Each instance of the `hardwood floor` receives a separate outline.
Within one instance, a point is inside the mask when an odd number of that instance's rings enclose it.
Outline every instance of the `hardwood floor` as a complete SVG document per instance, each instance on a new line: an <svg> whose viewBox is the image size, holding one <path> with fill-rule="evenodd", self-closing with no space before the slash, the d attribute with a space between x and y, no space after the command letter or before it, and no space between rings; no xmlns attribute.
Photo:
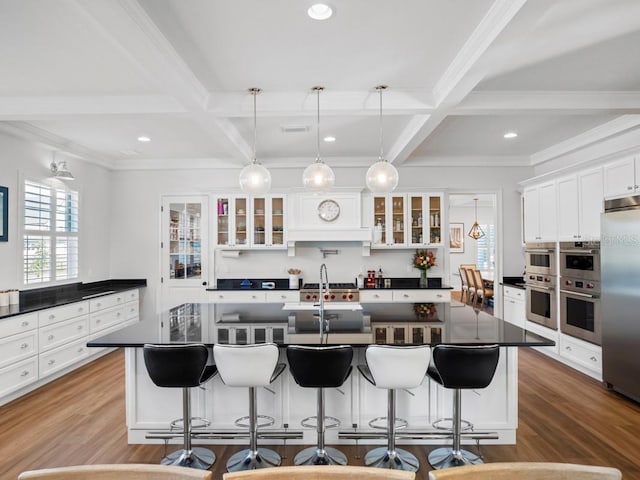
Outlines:
<svg viewBox="0 0 640 480"><path fill-rule="evenodd" d="M116 463L158 463L164 447L151 445L128 445L126 438L124 396L124 356L122 351L116 351L26 396L0 408L0 480L13 480L23 470L75 464ZM622 470L624 480L640 480L640 406L604 389L599 383L530 349L522 348L520 352L519 415L518 444L511 446L482 446L482 452L487 462L510 461L553 461L614 466ZM216 479L221 479L227 459L239 446L212 446L219 459L212 468ZM425 480L430 469L426 457L432 446L407 446L420 459L421 467L416 478ZM351 445L339 447L349 456L351 464L360 465L367 447L362 445L357 449ZM290 464L299 446L288 446L284 452L282 447L273 447L287 456L282 464Z"/></svg>

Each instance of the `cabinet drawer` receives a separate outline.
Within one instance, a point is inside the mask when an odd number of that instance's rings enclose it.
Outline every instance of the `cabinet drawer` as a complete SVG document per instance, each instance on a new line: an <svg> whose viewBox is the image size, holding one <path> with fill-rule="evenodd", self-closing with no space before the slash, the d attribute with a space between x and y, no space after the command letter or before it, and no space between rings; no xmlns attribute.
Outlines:
<svg viewBox="0 0 640 480"><path fill-rule="evenodd" d="M250 291L246 292L232 291L219 291L213 293L211 297L214 303L264 303L266 300L265 292L261 291Z"/></svg>
<svg viewBox="0 0 640 480"><path fill-rule="evenodd" d="M72 344L55 349L39 356L39 374L40 378L71 365L89 355L89 350L84 340L72 343Z"/></svg>
<svg viewBox="0 0 640 480"><path fill-rule="evenodd" d="M89 320L90 332L93 333L104 329L122 322L125 320L125 314L124 307L107 310L96 314L92 314Z"/></svg>
<svg viewBox="0 0 640 480"><path fill-rule="evenodd" d="M86 315L89 311L89 304L86 302L78 302L60 307L53 308L42 311L38 313L39 326L42 327L58 322L83 315Z"/></svg>
<svg viewBox="0 0 640 480"><path fill-rule="evenodd" d="M22 315L8 318L8 319L0 321L0 338L2 338L29 331L36 329L38 325L38 313L32 313L34 314Z"/></svg>
<svg viewBox="0 0 640 480"><path fill-rule="evenodd" d="M560 335L560 355L565 358L593 371L600 372L602 371L602 360L601 347L573 338L563 334L564 335Z"/></svg>
<svg viewBox="0 0 640 480"><path fill-rule="evenodd" d="M139 304L136 302L130 302L126 304L125 303L124 310L125 319L129 319L136 318L139 316Z"/></svg>
<svg viewBox="0 0 640 480"><path fill-rule="evenodd" d="M125 302L138 301L139 299L139 291L140 290L136 289L134 290L130 290L122 293Z"/></svg>
<svg viewBox="0 0 640 480"><path fill-rule="evenodd" d="M38 357L35 356L21 362L13 364L0 370L0 397L6 395L34 382L38 379Z"/></svg>
<svg viewBox="0 0 640 480"><path fill-rule="evenodd" d="M107 295L90 300L90 312L95 312L103 310L121 305L125 303L125 295L126 291L122 293Z"/></svg>
<svg viewBox="0 0 640 480"><path fill-rule="evenodd" d="M393 292L390 290L360 290L360 303L393 302Z"/></svg>
<svg viewBox="0 0 640 480"><path fill-rule="evenodd" d="M522 289L514 287L504 286L503 287L503 292L505 297L513 298L515 300L520 300L525 301L525 291Z"/></svg>
<svg viewBox="0 0 640 480"><path fill-rule="evenodd" d="M414 290L393 290L393 302L411 302L434 303L450 302L450 290L435 290L423 289L425 290L416 289Z"/></svg>
<svg viewBox="0 0 640 480"><path fill-rule="evenodd" d="M299 301L300 296L300 292L297 290L293 290L291 291L272 291L266 292L266 302L271 303L284 303L295 302Z"/></svg>
<svg viewBox="0 0 640 480"><path fill-rule="evenodd" d="M39 329L39 342L41 352L47 351L83 337L87 336L89 332L88 316L57 323L44 328Z"/></svg>
<svg viewBox="0 0 640 480"><path fill-rule="evenodd" d="M37 354L38 350L37 331L32 331L5 338L0 341L0 367L4 367L11 364Z"/></svg>

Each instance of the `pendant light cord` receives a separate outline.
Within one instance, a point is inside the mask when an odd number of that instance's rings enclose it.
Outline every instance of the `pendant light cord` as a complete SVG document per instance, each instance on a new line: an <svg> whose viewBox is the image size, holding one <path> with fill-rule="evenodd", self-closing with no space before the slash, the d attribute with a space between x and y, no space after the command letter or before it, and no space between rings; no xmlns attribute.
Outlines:
<svg viewBox="0 0 640 480"><path fill-rule="evenodd" d="M382 92L388 87L385 85L380 85L375 87L379 94L379 126L380 148L379 161L385 161L384 157L383 138L383 128L382 105Z"/></svg>
<svg viewBox="0 0 640 480"><path fill-rule="evenodd" d="M318 86L312 89L315 90L317 95L317 153L316 162L321 163L320 150L320 102L319 100L320 96L320 92L325 88Z"/></svg>
<svg viewBox="0 0 640 480"><path fill-rule="evenodd" d="M256 100L257 94L262 90L259 88L254 88L249 89L253 96L253 125L254 129L253 152L253 164L257 164L257 113Z"/></svg>

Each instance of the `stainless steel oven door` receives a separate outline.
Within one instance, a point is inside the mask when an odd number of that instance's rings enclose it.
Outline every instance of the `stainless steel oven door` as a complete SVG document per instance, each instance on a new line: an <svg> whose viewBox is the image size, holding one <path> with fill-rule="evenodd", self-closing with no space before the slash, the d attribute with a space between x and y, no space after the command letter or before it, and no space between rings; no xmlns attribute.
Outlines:
<svg viewBox="0 0 640 480"><path fill-rule="evenodd" d="M600 281L601 272L600 267L600 255L599 250L588 251L586 250L560 250L560 276L576 278L588 280Z"/></svg>
<svg viewBox="0 0 640 480"><path fill-rule="evenodd" d="M601 314L600 299L598 295L594 295L583 293L564 290L560 290L560 329L562 333L593 343L597 345L601 345Z"/></svg>
<svg viewBox="0 0 640 480"><path fill-rule="evenodd" d="M557 330L556 294L553 287L526 285L526 312L528 320L542 325L552 329Z"/></svg>
<svg viewBox="0 0 640 480"><path fill-rule="evenodd" d="M556 272L556 262L555 251L551 251L547 249L528 249L525 251L526 261L526 273L540 274L554 276Z"/></svg>

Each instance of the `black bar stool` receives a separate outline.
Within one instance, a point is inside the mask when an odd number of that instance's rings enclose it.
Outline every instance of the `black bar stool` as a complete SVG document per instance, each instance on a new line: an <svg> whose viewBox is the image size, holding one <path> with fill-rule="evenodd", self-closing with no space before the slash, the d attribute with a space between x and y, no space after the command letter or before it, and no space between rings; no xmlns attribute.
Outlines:
<svg viewBox="0 0 640 480"><path fill-rule="evenodd" d="M232 387L243 387L249 389L249 435L250 443L249 448L236 453L227 461L227 468L229 472L248 470L277 466L281 463L281 457L274 450L257 447L258 433L258 427L272 425L275 421L269 417L270 423L263 425L258 425L257 401L257 387L265 387L271 384L284 370L287 365L278 362L279 352L277 345L269 343L267 344L233 345L226 345L216 344L213 348L213 353L221 378L225 385ZM240 425L238 420L235 425Z"/></svg>
<svg viewBox="0 0 640 480"><path fill-rule="evenodd" d="M436 345L432 351L432 359L427 371L428 376L446 388L454 390L452 429L453 446L440 448L430 452L428 459L433 468L440 469L457 466L484 463L480 457L466 450L461 449L461 390L486 388L491 382L496 370L499 358L499 349L497 345L476 346Z"/></svg>
<svg viewBox="0 0 640 480"><path fill-rule="evenodd" d="M215 455L211 450L199 447L193 448L191 435L192 427L190 396L190 388L199 386L211 378L217 373L216 365L207 365L208 357L208 350L203 344L177 345L157 345L145 344L143 350L145 365L151 379L156 386L166 388L183 388L183 431L184 441L183 448L166 456L160 463L167 465L175 465L196 468L205 470L211 467L215 461Z"/></svg>
<svg viewBox="0 0 640 480"><path fill-rule="evenodd" d="M387 446L373 449L365 455L365 466L411 471L416 472L419 467L419 461L413 454L403 449L396 448L396 390L415 388L422 383L429 361L429 346L403 346L369 345L365 353L367 365L359 365L358 369L363 374L364 378L378 388L388 389L387 428ZM407 421L403 421L405 426Z"/></svg>
<svg viewBox="0 0 640 480"><path fill-rule="evenodd" d="M317 388L317 419L316 423L317 439L317 445L300 451L294 458L294 465L346 465L347 457L340 451L334 448L325 446L325 437L326 419L330 419L334 423L330 426L336 426L340 424L339 420L332 417L325 417L324 388L336 388L342 386L350 374L352 369L353 350L351 346L288 346L287 355L290 370L294 379L298 385L304 388ZM308 422L314 417L309 417L301 422L302 426L309 427Z"/></svg>

